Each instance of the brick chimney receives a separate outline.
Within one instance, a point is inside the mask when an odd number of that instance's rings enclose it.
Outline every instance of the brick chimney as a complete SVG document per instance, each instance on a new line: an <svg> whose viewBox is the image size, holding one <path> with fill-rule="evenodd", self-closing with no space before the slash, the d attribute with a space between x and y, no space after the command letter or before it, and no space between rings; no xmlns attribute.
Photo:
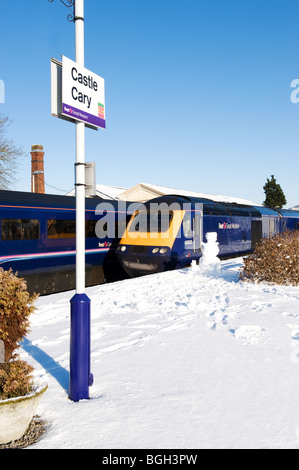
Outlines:
<svg viewBox="0 0 299 470"><path fill-rule="evenodd" d="M39 145L33 145L31 148L31 192L36 193L40 193L45 194L44 171L44 163L43 156L44 158L43 146Z"/></svg>

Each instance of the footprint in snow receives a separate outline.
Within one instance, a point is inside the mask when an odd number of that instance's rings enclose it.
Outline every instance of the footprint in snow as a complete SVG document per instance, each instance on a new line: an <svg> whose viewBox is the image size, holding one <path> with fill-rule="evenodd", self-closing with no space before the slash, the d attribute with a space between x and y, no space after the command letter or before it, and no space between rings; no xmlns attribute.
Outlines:
<svg viewBox="0 0 299 470"><path fill-rule="evenodd" d="M297 329L293 329L291 332L291 336L292 340L291 345L292 351L290 356L291 360L292 363L297 364L299 363L299 330Z"/></svg>
<svg viewBox="0 0 299 470"><path fill-rule="evenodd" d="M237 341L242 344L256 344L261 342L264 341L266 332L265 329L259 326L253 325L243 325L239 327L238 328L229 330L234 336Z"/></svg>

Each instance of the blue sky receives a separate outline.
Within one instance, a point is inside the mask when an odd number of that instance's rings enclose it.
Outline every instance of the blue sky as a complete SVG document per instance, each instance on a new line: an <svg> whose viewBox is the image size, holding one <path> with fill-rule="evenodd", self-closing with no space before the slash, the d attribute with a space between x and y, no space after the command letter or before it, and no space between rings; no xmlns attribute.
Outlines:
<svg viewBox="0 0 299 470"><path fill-rule="evenodd" d="M263 184L273 173L285 192L289 207L299 203L298 177L299 163L299 105L291 102L291 81L299 77L299 1L293 0L85 0L85 67L105 78L107 130L86 130L86 161L96 161L97 183L125 187L145 182L208 193L230 195L260 202L264 200ZM67 21L68 9L58 0L22 0L0 1L0 78L5 83L5 103L0 103L0 112L14 120L6 134L29 155L19 163L17 190L30 191L30 145L39 144L44 146L46 191L62 193L71 189L74 183L75 125L52 117L50 106L50 59L65 56L75 61L75 25Z"/></svg>

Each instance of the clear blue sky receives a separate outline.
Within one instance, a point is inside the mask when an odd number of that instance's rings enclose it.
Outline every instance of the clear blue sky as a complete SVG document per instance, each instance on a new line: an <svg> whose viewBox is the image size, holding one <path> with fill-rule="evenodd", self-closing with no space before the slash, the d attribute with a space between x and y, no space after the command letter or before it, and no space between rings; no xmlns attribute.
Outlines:
<svg viewBox="0 0 299 470"><path fill-rule="evenodd" d="M287 208L299 203L298 177L299 171L299 105L291 102L291 81L299 77L299 0L85 0L85 66L105 79L107 130L86 130L86 161L97 161L97 183L127 187L144 182L209 193L236 196L260 202L264 200L263 184L273 173L288 199ZM5 84L5 103L0 105L0 111L14 120L7 135L27 152L28 157L23 159L18 168L18 190L30 190L30 145L39 144L44 145L46 191L57 192L50 186L69 191L74 185L75 125L50 116L50 58L60 59L62 55L75 60L75 25L67 21L67 8L58 0L18 0L10 1L0 0L0 78Z"/></svg>

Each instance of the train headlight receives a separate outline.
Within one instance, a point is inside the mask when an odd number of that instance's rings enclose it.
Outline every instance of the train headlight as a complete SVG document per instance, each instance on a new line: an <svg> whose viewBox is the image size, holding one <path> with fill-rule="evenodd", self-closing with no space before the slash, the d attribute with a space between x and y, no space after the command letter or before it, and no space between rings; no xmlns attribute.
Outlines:
<svg viewBox="0 0 299 470"><path fill-rule="evenodd" d="M163 254L167 252L168 250L168 248L162 248L159 250L161 254Z"/></svg>
<svg viewBox="0 0 299 470"><path fill-rule="evenodd" d="M159 248L154 248L152 251L153 255L154 254L159 252Z"/></svg>
<svg viewBox="0 0 299 470"><path fill-rule="evenodd" d="M124 246L120 246L122 247L120 248L122 252L126 251L126 246L122 245Z"/></svg>

